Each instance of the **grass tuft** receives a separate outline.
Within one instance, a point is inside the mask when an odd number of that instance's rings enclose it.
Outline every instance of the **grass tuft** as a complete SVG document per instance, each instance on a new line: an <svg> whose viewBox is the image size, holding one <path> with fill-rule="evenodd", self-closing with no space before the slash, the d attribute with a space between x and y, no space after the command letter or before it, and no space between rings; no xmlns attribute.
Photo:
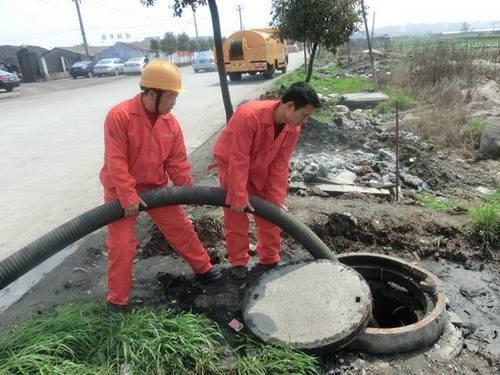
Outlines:
<svg viewBox="0 0 500 375"><path fill-rule="evenodd" d="M419 203L426 207L442 211L452 211L454 210L459 206L455 200L449 198L439 197L424 193L418 195L418 199Z"/></svg>
<svg viewBox="0 0 500 375"><path fill-rule="evenodd" d="M319 374L319 363L316 357L288 348L279 347L271 345L262 345L245 336L243 336L240 347L237 350L239 354L238 371L238 375L289 375L294 374L299 375L312 375Z"/></svg>
<svg viewBox="0 0 500 375"><path fill-rule="evenodd" d="M493 258L497 257L495 253L492 249L498 249L498 245L500 244L500 190L497 190L486 197L484 202L474 205L469 208L469 215L471 219L470 229L473 236L478 237L482 243L482 246L486 256Z"/></svg>
<svg viewBox="0 0 500 375"><path fill-rule="evenodd" d="M399 103L399 111L404 111L414 107L418 105L418 102L410 97L401 92L401 91L390 85L385 85L383 91L389 96L389 100L385 102L378 104L375 108L375 112L380 114L395 113L396 111L396 103Z"/></svg>
<svg viewBox="0 0 500 375"><path fill-rule="evenodd" d="M147 308L110 319L102 303L80 303L62 306L52 312L23 323L7 334L0 337L0 374L114 374L123 372L124 367L130 374L219 374L220 341L222 337L216 324L202 316L186 313L175 316L168 312Z"/></svg>

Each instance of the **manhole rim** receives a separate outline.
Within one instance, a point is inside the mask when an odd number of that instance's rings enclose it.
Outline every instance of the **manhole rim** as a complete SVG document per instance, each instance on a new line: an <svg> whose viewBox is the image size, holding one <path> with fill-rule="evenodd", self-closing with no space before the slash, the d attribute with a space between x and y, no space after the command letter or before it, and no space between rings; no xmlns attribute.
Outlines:
<svg viewBox="0 0 500 375"><path fill-rule="evenodd" d="M362 259L370 258L374 260L382 260L383 262L411 270L412 273L419 274L421 279L432 282L433 290L432 294L435 296L435 303L433 308L425 314L424 318L414 323L400 327L386 328L379 328L367 327L357 338L353 344L358 347L370 353L379 354L390 354L413 351L431 345L437 341L443 332L446 320L445 314L446 310L446 298L444 292L444 285L438 277L423 267L408 262L399 258L380 254L366 253L344 253L338 255L338 260L342 263L343 259L348 258L353 259L357 258ZM346 264L350 267L356 268L354 264Z"/></svg>

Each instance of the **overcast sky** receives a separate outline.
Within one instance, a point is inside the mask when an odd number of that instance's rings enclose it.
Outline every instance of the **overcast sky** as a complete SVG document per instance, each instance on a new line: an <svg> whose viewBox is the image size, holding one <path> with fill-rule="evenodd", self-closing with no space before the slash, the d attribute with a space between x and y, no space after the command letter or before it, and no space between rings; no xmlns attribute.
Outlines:
<svg viewBox="0 0 500 375"><path fill-rule="evenodd" d="M81 10L88 41L90 45L110 45L117 41L117 34L121 34L124 41L142 40L145 36L161 36L166 32L179 33L185 31L191 36L195 36L193 15L190 9L186 9L182 18L174 18L169 7L174 0L158 0L158 5L153 8L147 8L141 5L139 0L81 0ZM0 45L7 44L15 45L28 44L51 48L57 46L69 46L82 43L75 5L72 0L0 0ZM370 12L369 19L371 23L373 11L376 13L374 28L391 25L402 25L408 23L460 22L489 21L500 20L500 0L476 0L472 1L448 0L365 0ZM271 0L217 0L221 21L222 35L228 35L239 29L240 23L237 5L242 5L243 28L267 27L270 20L270 10ZM213 35L208 7L202 7L196 13L199 35ZM500 28L500 22L495 27ZM112 41L109 34L113 35Z"/></svg>

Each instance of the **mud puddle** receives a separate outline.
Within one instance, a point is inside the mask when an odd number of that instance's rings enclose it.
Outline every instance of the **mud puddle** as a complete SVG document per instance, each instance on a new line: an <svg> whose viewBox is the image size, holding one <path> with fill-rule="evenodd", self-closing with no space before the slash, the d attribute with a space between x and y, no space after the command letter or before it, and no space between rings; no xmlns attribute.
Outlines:
<svg viewBox="0 0 500 375"><path fill-rule="evenodd" d="M485 350L497 356L500 355L500 280L495 265L479 263L472 269L467 269L463 266L455 263L443 261L437 261L429 258L421 262L423 266L435 274L445 283L445 293L450 309L457 314L462 322L461 324L466 344L471 351L483 352Z"/></svg>

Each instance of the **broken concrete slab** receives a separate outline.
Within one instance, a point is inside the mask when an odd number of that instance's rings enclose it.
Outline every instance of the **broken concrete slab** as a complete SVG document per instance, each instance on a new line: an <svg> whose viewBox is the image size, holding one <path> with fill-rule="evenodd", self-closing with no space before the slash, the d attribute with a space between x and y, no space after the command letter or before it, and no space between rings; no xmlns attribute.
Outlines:
<svg viewBox="0 0 500 375"><path fill-rule="evenodd" d="M323 259L312 261L302 261L286 264L264 273L246 293L243 308L243 318L250 331L264 342L298 349L316 351L338 350L353 340L365 329L371 316L372 302L371 292L367 283L354 269L333 261Z"/></svg>
<svg viewBox="0 0 500 375"><path fill-rule="evenodd" d="M357 177L355 173L348 171L343 171L337 175L331 174L333 173L328 173L326 178L322 177L316 177L315 180L317 182L321 182L325 184L344 185L350 185L352 186L356 184L354 182Z"/></svg>
<svg viewBox="0 0 500 375"><path fill-rule="evenodd" d="M331 195L343 194L344 193L359 193L377 195L385 196L390 195L390 191L386 189L379 189L375 188L354 186L346 185L336 185L323 184L315 186L322 191Z"/></svg>
<svg viewBox="0 0 500 375"><path fill-rule="evenodd" d="M372 49L371 51L373 55L379 56L383 56L386 54L382 51L377 49ZM369 54L370 51L367 49L368 50L363 50L364 55L365 54Z"/></svg>
<svg viewBox="0 0 500 375"><path fill-rule="evenodd" d="M464 346L464 341L461 330L458 328L456 328L449 320L445 325L443 333L440 339L427 354L430 357L438 360L445 361L449 361L458 356L461 352Z"/></svg>
<svg viewBox="0 0 500 375"><path fill-rule="evenodd" d="M290 182L288 188L288 190L292 192L300 190L309 190L309 187L302 182L298 181L300 182Z"/></svg>
<svg viewBox="0 0 500 375"><path fill-rule="evenodd" d="M348 171L344 171L340 173L335 177L332 178L331 179L329 175L327 176L332 184L343 185L354 185L354 181L356 180L357 176L355 173Z"/></svg>
<svg viewBox="0 0 500 375"><path fill-rule="evenodd" d="M480 147L479 152L482 158L491 159L500 159L500 118L489 118L483 126L481 132Z"/></svg>
<svg viewBox="0 0 500 375"><path fill-rule="evenodd" d="M347 106L343 105L335 105L333 108L334 113L335 113L348 116L350 114L350 110Z"/></svg>
<svg viewBox="0 0 500 375"><path fill-rule="evenodd" d="M400 173L401 178L405 184L412 187L417 188L418 191L430 191L429 187L425 181L420 178L419 177L404 173Z"/></svg>
<svg viewBox="0 0 500 375"><path fill-rule="evenodd" d="M340 104L347 106L351 110L355 109L368 108L373 107L376 105L389 99L388 95L381 92L372 92L368 93L355 93L345 94L341 96Z"/></svg>

